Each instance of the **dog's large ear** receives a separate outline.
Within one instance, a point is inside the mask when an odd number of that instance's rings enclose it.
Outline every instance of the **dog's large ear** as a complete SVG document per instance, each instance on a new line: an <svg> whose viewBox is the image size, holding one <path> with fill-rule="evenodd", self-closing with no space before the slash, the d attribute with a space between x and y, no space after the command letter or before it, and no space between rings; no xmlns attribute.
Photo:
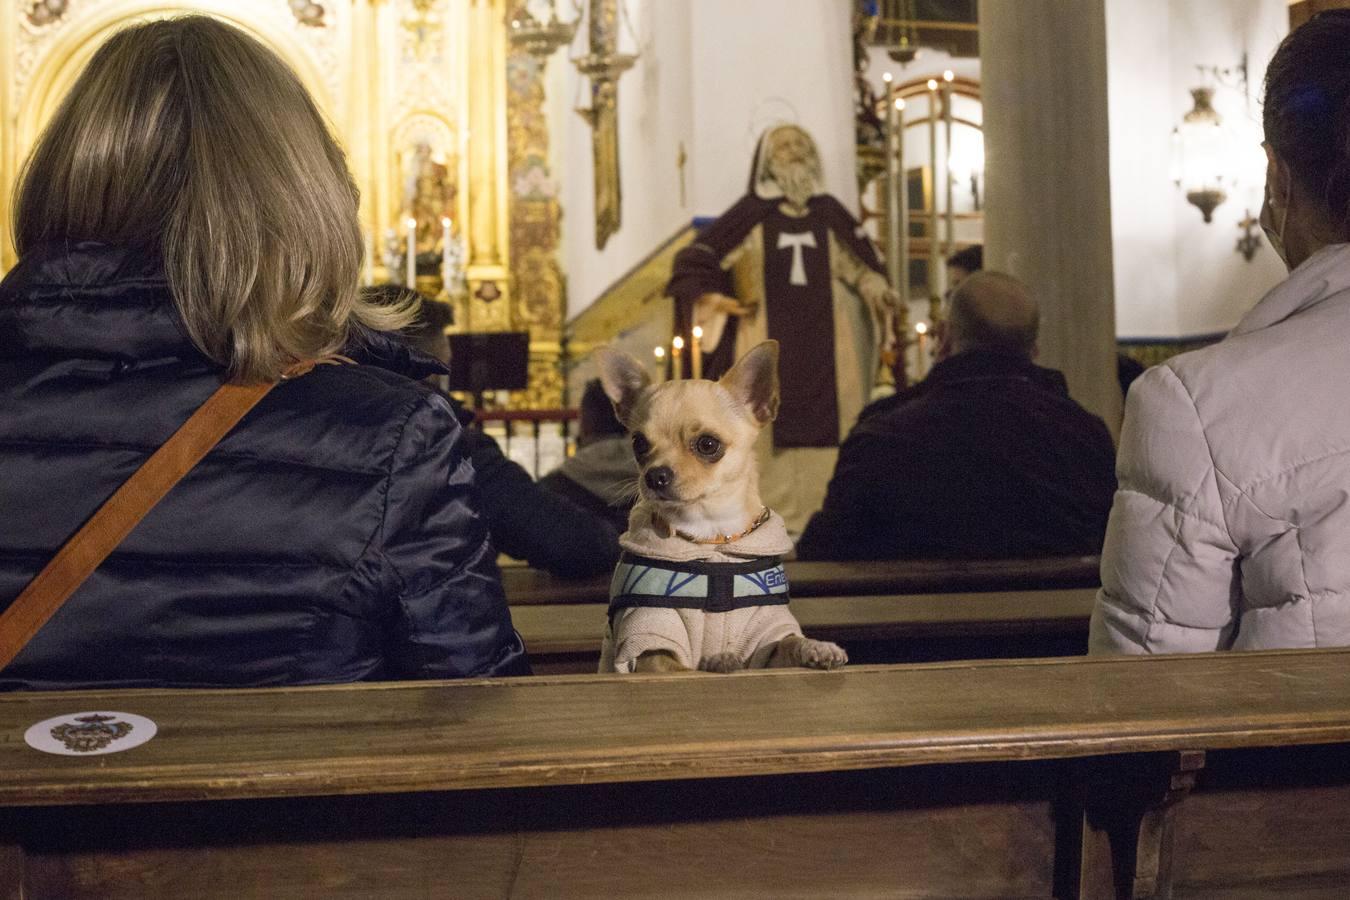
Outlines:
<svg viewBox="0 0 1350 900"><path fill-rule="evenodd" d="M650 383L649 374L640 362L627 353L606 347L595 350L603 389L614 406L617 418L626 428L630 427L630 417L638 398Z"/></svg>
<svg viewBox="0 0 1350 900"><path fill-rule="evenodd" d="M779 346L777 341L768 340L749 350L718 382L747 408L756 422L762 426L774 420L778 414L780 396L778 373L778 358Z"/></svg>

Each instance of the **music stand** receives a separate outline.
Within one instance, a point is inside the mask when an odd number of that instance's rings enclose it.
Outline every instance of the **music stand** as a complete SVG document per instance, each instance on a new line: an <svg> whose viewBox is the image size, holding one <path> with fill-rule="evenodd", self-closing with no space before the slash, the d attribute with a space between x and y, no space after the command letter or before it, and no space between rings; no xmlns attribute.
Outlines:
<svg viewBox="0 0 1350 900"><path fill-rule="evenodd" d="M449 334L450 355L448 384L449 390L470 393L474 398L475 409L483 409L483 392L490 390L522 390L528 386L529 332L478 332Z"/></svg>

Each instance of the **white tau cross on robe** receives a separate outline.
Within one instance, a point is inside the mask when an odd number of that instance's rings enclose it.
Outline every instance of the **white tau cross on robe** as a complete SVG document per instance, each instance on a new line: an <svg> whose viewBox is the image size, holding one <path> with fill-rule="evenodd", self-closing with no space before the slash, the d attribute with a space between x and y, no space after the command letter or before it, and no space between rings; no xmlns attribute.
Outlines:
<svg viewBox="0 0 1350 900"><path fill-rule="evenodd" d="M777 249L782 250L790 247L793 252L793 259L789 282L795 286L806 286L808 281L804 264L803 247L815 249L817 245L813 232L803 233L780 233L778 238Z"/></svg>

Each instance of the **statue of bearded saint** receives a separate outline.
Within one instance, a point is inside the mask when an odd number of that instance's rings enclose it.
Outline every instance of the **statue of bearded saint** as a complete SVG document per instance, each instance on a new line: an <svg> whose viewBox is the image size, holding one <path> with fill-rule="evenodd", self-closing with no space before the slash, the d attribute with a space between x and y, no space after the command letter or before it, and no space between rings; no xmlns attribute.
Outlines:
<svg viewBox="0 0 1350 900"><path fill-rule="evenodd" d="M847 434L873 389L881 346L899 298L886 280L878 254L855 217L834 197L822 192L822 168L815 142L801 127L780 124L765 131L757 145L748 193L677 254L667 292L675 301L675 329L689 345L692 326L703 327L703 377L717 378L749 348L768 338L780 343L780 408L776 421L762 432L758 447L762 493L766 503L784 517L790 530L801 531L810 515L822 505L842 437Z"/></svg>

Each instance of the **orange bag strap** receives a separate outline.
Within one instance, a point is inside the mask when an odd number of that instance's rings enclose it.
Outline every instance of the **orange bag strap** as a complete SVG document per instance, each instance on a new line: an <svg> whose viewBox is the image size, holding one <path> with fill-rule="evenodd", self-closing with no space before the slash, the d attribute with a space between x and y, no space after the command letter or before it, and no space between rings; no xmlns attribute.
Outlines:
<svg viewBox="0 0 1350 900"><path fill-rule="evenodd" d="M32 638L162 498L275 386L275 382L248 385L223 384L92 516L61 549L0 616L0 671L7 667ZM289 370L285 377L306 373L313 364L307 363Z"/></svg>

